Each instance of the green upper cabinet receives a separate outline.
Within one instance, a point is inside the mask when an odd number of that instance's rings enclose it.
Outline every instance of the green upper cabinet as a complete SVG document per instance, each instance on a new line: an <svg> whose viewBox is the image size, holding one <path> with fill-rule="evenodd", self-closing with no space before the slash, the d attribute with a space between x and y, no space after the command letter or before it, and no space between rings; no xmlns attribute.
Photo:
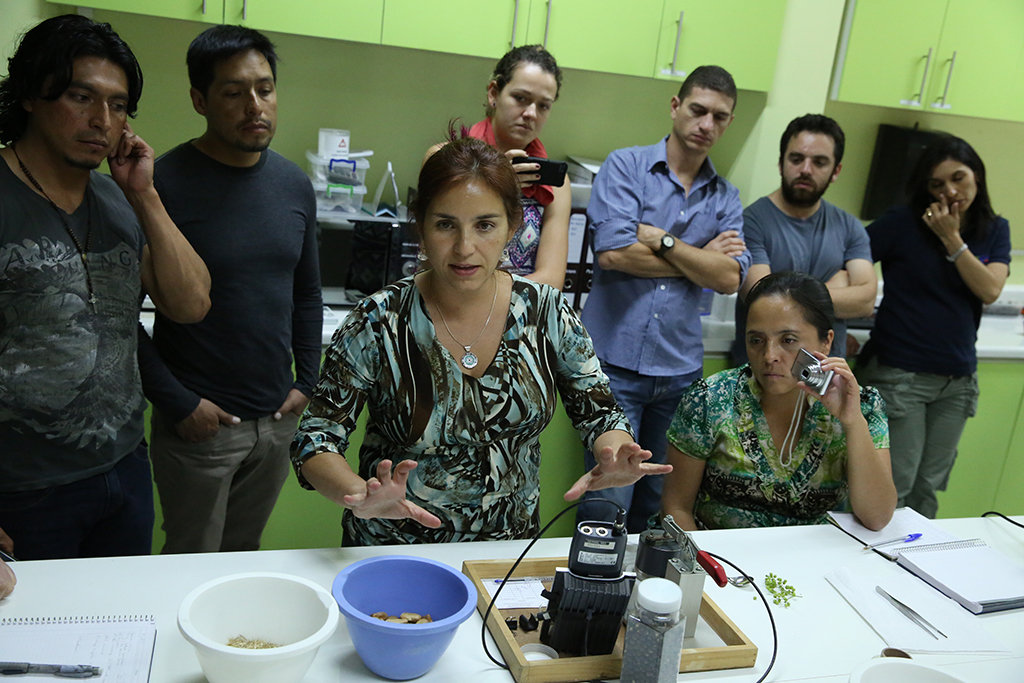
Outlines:
<svg viewBox="0 0 1024 683"><path fill-rule="evenodd" d="M934 74L939 58L936 54L948 0L856 0L855 12L842 71L839 100L881 106L923 109L930 77Z"/></svg>
<svg viewBox="0 0 1024 683"><path fill-rule="evenodd" d="M787 0L718 0L712 3L693 0L665 0L659 35L656 67L653 75L657 78L681 80L697 66L709 64L719 65L731 73L739 89L768 91L772 84Z"/></svg>
<svg viewBox="0 0 1024 683"><path fill-rule="evenodd" d="M169 18L211 23L222 23L224 15L223 0L85 0L74 3L76 6L140 14ZM65 2L57 2L56 4L68 4Z"/></svg>
<svg viewBox="0 0 1024 683"><path fill-rule="evenodd" d="M1004 119L1013 118L1014 95L1024 88L1014 77L1024 41L1024 3L1020 0L949 0L941 37L937 47L935 63L926 102L928 111L944 111L961 115Z"/></svg>
<svg viewBox="0 0 1024 683"><path fill-rule="evenodd" d="M378 44L381 42L382 19L384 11L384 0L303 0L299 3L282 0L222 0L224 4L224 23L245 25L254 29Z"/></svg>
<svg viewBox="0 0 1024 683"><path fill-rule="evenodd" d="M858 103L990 118L1022 119L1020 92L1024 87L1016 78L1024 44L1024 1L1012 0L856 0L846 53L840 70L838 100Z"/></svg>
<svg viewBox="0 0 1024 683"><path fill-rule="evenodd" d="M560 67L646 77L650 77L656 60L658 37L664 0L635 0L625 3L620 0L532 0L527 42L544 44L555 57Z"/></svg>
<svg viewBox="0 0 1024 683"><path fill-rule="evenodd" d="M522 44L528 21L530 0L385 0L381 43L388 45L498 59L511 48L514 39L516 44Z"/></svg>

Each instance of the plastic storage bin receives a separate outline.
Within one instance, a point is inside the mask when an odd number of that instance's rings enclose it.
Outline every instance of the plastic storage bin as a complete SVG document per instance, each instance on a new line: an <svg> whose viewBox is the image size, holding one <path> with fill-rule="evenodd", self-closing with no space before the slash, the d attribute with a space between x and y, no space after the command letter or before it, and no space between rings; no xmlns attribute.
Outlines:
<svg viewBox="0 0 1024 683"><path fill-rule="evenodd" d="M333 158L327 158L319 156L307 150L306 155L310 165L310 175L314 182L351 185L360 185L365 184L366 173L370 165L368 159L363 156L364 152L354 153L346 158L337 157Z"/></svg>
<svg viewBox="0 0 1024 683"><path fill-rule="evenodd" d="M315 192L318 213L359 213L367 190L366 185L353 185L318 182L314 180L313 185Z"/></svg>

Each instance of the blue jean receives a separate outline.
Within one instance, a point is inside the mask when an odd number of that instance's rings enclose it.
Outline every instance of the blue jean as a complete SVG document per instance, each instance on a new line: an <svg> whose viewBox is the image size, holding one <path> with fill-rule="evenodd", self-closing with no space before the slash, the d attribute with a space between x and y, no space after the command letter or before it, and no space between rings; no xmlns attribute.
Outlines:
<svg viewBox="0 0 1024 683"><path fill-rule="evenodd" d="M0 493L0 527L14 540L14 555L20 560L53 559L151 554L154 521L153 488L146 444L144 440L134 451L121 459L111 470L79 481L39 490Z"/></svg>
<svg viewBox="0 0 1024 683"><path fill-rule="evenodd" d="M666 463L667 431L684 390L694 381L702 376L702 370L687 375L660 377L642 375L633 371L602 362L602 369L608 377L613 396L628 418L639 446L653 453L650 463ZM607 489L584 494L584 500L603 498L612 500L627 510L627 529L629 533L638 533L647 528L647 520L660 510L663 482L663 476L645 476L632 486ZM614 507L606 503L586 503L577 508L577 522L588 520L614 521L616 514ZM597 464L592 452L587 450L584 455L587 472Z"/></svg>

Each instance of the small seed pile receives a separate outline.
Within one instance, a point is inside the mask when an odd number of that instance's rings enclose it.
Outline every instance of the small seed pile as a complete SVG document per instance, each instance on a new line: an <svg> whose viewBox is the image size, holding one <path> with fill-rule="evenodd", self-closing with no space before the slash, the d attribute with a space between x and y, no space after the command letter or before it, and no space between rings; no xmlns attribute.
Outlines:
<svg viewBox="0 0 1024 683"><path fill-rule="evenodd" d="M370 616L390 623L411 624L421 624L432 623L433 620L429 614L422 616L416 613L408 612L404 612L397 616L391 616L382 611L371 614Z"/></svg>
<svg viewBox="0 0 1024 683"><path fill-rule="evenodd" d="M228 641L228 646L243 649L267 649L281 647L280 645L260 639L249 639L240 635L233 638Z"/></svg>
<svg viewBox="0 0 1024 683"><path fill-rule="evenodd" d="M774 604L783 606L787 608L790 607L790 600L802 597L796 593L795 588L785 580L772 573L768 573L765 578L765 586L773 597Z"/></svg>

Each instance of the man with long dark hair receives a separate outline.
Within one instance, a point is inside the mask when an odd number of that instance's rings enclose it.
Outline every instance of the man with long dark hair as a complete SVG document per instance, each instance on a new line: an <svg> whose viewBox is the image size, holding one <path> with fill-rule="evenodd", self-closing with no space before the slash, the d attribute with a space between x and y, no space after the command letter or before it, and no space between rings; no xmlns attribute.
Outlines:
<svg viewBox="0 0 1024 683"><path fill-rule="evenodd" d="M153 151L131 129L127 119L135 114L143 84L141 70L131 50L110 27L74 14L48 19L27 32L8 64L8 75L0 84L0 183L0 527L12 537L20 559L135 554L150 552L153 519L152 485L143 434L143 401L136 361L136 334L140 299L145 291L164 314L185 323L199 321L209 307L209 276L205 266L169 218L153 186ZM94 171L108 159L111 177Z"/></svg>

